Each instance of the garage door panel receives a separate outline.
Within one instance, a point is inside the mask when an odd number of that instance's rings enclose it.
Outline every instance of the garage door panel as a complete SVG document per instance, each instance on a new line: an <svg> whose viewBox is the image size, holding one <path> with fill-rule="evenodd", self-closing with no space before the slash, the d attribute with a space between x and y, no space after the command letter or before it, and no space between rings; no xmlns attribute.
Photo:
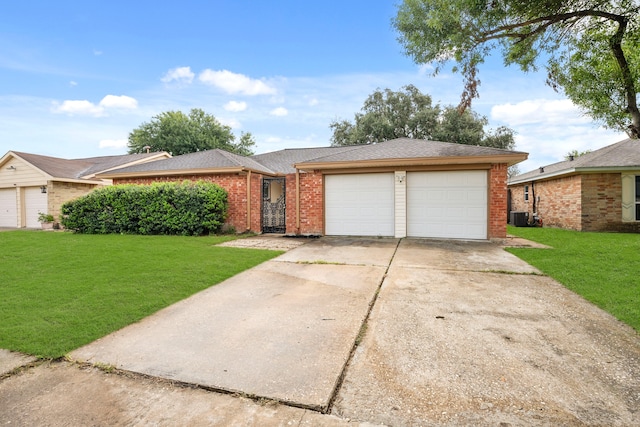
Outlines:
<svg viewBox="0 0 640 427"><path fill-rule="evenodd" d="M332 235L393 236L394 232L394 181L393 174L385 173L374 174L329 175L325 177L325 234Z"/></svg>
<svg viewBox="0 0 640 427"><path fill-rule="evenodd" d="M39 212L46 213L48 212L47 205L47 194L41 191L40 187L27 187L24 192L25 198L24 204L25 210L26 227L31 228L36 228L40 227L40 223L38 222Z"/></svg>
<svg viewBox="0 0 640 427"><path fill-rule="evenodd" d="M461 238L480 239L487 239L487 171L448 171L446 172L411 172L407 174L407 235L414 237Z"/></svg>
<svg viewBox="0 0 640 427"><path fill-rule="evenodd" d="M0 227L18 227L17 210L17 205L16 190L12 188L7 189L0 189Z"/></svg>

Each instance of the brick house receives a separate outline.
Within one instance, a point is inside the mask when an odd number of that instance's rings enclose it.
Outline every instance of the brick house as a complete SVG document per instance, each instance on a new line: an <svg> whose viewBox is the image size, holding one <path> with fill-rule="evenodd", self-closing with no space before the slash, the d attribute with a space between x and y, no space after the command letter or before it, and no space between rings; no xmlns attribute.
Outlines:
<svg viewBox="0 0 640 427"><path fill-rule="evenodd" d="M627 139L573 159L553 164L513 177L508 184L510 195L510 210L514 212L528 212L530 216L535 212L541 217L543 225L581 231L640 231L640 141Z"/></svg>
<svg viewBox="0 0 640 427"><path fill-rule="evenodd" d="M129 183L146 184L156 181L204 180L216 183L226 189L229 195L229 215L226 225L239 232L280 233L295 235L336 235L416 237L479 239L501 238L506 236L507 184L507 167L526 159L526 153L476 146L402 138L373 145L288 149L247 157L237 155L219 149L204 151L117 169L102 173L97 177L113 180L114 184Z"/></svg>
<svg viewBox="0 0 640 427"><path fill-rule="evenodd" d="M40 227L38 220L39 212L51 214L58 221L61 207L65 202L87 194L100 186L111 184L111 180L96 178L96 174L120 167L142 163L170 157L169 153L154 153L97 157L72 160L13 151L9 151L0 160L0 227L33 228Z"/></svg>

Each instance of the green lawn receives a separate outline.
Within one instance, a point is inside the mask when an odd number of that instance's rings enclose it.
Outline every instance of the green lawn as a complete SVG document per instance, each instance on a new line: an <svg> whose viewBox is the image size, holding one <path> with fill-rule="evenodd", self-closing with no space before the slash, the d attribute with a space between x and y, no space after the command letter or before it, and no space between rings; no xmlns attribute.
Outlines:
<svg viewBox="0 0 640 427"><path fill-rule="evenodd" d="M551 246L554 249L531 249L511 248L507 250L549 275L567 287L634 328L640 332L640 234L578 232L549 228L522 228L508 227L508 233Z"/></svg>
<svg viewBox="0 0 640 427"><path fill-rule="evenodd" d="M171 304L280 254L276 251L219 247L213 246L234 237L191 237L112 235L85 235L32 231L0 232L0 347L46 358L57 358L72 350L145 317Z"/></svg>

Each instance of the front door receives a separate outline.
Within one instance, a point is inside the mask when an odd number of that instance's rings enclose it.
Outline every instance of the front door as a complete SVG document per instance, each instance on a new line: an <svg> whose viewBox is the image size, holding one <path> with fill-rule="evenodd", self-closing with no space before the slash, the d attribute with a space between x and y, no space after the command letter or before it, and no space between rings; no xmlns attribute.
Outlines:
<svg viewBox="0 0 640 427"><path fill-rule="evenodd" d="M262 233L275 233L282 234L286 232L286 220L285 209L286 205L285 200L285 178L263 178L262 187Z"/></svg>

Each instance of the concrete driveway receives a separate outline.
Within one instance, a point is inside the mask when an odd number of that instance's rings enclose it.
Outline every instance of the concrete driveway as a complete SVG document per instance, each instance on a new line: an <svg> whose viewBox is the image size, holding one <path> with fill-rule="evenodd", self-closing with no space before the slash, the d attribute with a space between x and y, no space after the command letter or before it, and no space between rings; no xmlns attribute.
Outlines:
<svg viewBox="0 0 640 427"><path fill-rule="evenodd" d="M640 425L640 338L637 333L492 243L421 240L322 238L310 242L70 354L72 359L102 366L110 365L135 375L115 375L68 363L30 368L0 381L0 418L22 426L47 420L48 425L68 424L70 413L79 423L169 425L187 420L196 425ZM204 389L179 386L183 383L196 385ZM231 397L214 391L233 392ZM272 399L282 404L264 404Z"/></svg>

